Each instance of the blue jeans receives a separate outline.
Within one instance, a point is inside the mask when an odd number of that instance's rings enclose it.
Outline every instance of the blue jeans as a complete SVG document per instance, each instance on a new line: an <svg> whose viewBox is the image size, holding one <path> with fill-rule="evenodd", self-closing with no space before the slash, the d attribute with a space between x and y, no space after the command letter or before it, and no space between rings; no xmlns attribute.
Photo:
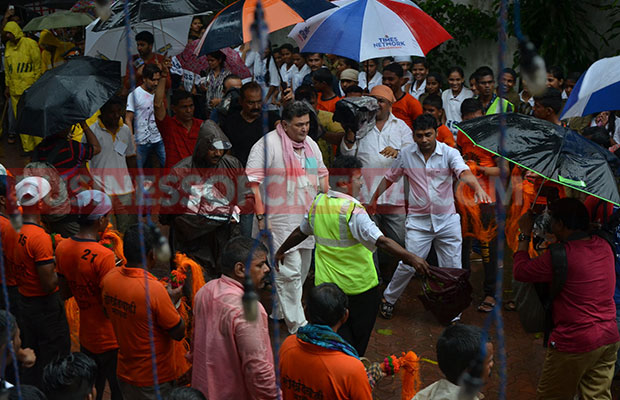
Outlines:
<svg viewBox="0 0 620 400"><path fill-rule="evenodd" d="M137 150L138 156L137 161L139 168L153 168L150 158L151 154L153 154L158 158L161 169L164 167L166 155L165 154L165 149L163 141L160 141L155 143L139 144L137 146Z"/></svg>

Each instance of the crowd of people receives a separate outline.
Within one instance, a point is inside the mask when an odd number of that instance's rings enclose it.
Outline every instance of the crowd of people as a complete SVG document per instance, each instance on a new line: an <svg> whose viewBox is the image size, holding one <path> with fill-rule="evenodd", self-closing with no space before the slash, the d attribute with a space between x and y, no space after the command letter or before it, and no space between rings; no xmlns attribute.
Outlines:
<svg viewBox="0 0 620 400"><path fill-rule="evenodd" d="M607 225L615 210L613 204L550 184L478 147L457 127L462 122L501 112L523 114L573 129L615 153L620 143L620 114L613 110L562 122L558 116L580 74L565 75L561 67L549 67L546 92L533 97L515 70L481 66L467 79L461 66L433 72L424 57L389 57L358 62L331 54L303 53L288 43L259 54L245 45L235 49L252 76L243 79L230 71L225 51L203 55L206 68L199 75L183 67L199 60L192 51L170 57L153 52L154 34L143 30L135 35L138 52L128 63L123 88L86 121L42 140L22 134L21 145L32 161L23 170L9 165L0 176L0 225L5 293L0 302L0 347L10 362L3 364L6 389L19 378L22 399L102 399L106 386L112 399L247 399L372 398L372 388L385 373L378 364L362 364L378 315L387 319L408 310L396 306L412 278L430 275L430 266L468 269L479 254L484 269L483 296L476 310L486 314L498 307L497 202L504 199L509 212L506 235L514 254L514 281L557 287L550 302L551 326L547 331L547 351L537 398L609 399L620 340L620 285L616 284L618 238L609 243L591 231L591 224ZM437 341L437 360L445 378L420 391L414 399L462 399L464 375L487 380L493 365L493 343L484 343L482 329L461 323L459 313ZM52 31L41 32L38 44L24 34L8 12L3 23L6 92L16 117L18 97L46 71L64 61L64 46ZM334 121L339 102L363 96L371 98L377 113L365 133ZM562 243L565 273L558 288L555 252L532 247L535 215L528 208L551 216L544 240ZM276 366L268 320L281 321L290 335L282 344ZM256 292L273 285L277 306L255 303ZM194 49L204 27L199 17L192 22L187 48ZM514 196L497 196L508 184L500 169L507 167ZM523 312L518 296L504 308Z"/></svg>

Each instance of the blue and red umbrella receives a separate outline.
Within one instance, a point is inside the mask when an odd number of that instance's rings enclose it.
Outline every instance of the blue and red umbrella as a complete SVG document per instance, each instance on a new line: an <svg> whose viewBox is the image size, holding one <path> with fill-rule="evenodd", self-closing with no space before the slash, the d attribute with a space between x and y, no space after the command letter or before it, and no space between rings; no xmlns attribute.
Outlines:
<svg viewBox="0 0 620 400"><path fill-rule="evenodd" d="M238 0L219 12L208 27L199 44L199 55L204 55L225 47L233 47L252 40L250 27L253 22L257 0ZM315 15L335 7L328 0L262 0L265 20L269 33L303 21Z"/></svg>
<svg viewBox="0 0 620 400"><path fill-rule="evenodd" d="M302 52L314 52L334 54L359 61L388 56L424 56L432 49L452 37L443 27L411 1L405 0L341 0L333 2L339 7L324 12L296 25L289 35L297 42Z"/></svg>

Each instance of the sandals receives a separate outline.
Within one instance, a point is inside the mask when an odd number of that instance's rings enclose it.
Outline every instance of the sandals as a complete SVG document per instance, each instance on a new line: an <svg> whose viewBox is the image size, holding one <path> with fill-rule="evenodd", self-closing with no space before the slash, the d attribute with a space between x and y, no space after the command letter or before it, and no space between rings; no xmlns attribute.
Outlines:
<svg viewBox="0 0 620 400"><path fill-rule="evenodd" d="M388 302L384 299L382 299L380 306L380 315L385 319L391 319L393 316L394 304L392 304Z"/></svg>
<svg viewBox="0 0 620 400"><path fill-rule="evenodd" d="M504 307L505 311L513 312L517 311L517 307L515 302L512 300L505 302Z"/></svg>
<svg viewBox="0 0 620 400"><path fill-rule="evenodd" d="M479 306L478 305L477 311L481 312L486 313L492 312L494 308L496 305L496 303L486 302L488 301L482 301Z"/></svg>
<svg viewBox="0 0 620 400"><path fill-rule="evenodd" d="M16 143L16 135L10 134L7 139L8 144L12 144Z"/></svg>

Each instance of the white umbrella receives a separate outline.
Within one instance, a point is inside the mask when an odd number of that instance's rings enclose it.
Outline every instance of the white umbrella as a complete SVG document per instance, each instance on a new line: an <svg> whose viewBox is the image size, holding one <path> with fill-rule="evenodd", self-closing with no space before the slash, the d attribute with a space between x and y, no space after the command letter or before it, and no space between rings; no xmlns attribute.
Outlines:
<svg viewBox="0 0 620 400"><path fill-rule="evenodd" d="M620 56L606 58L596 61L580 78L573 89L566 103L562 114L561 119L588 115L603 111L612 111L620 109Z"/></svg>
<svg viewBox="0 0 620 400"><path fill-rule="evenodd" d="M131 54L137 54L135 35L142 31L150 31L154 36L153 52L173 56L182 52L187 44L189 28L193 17L192 15L132 24L130 32ZM127 61L127 44L125 28L116 28L94 33L93 28L99 20L98 18L86 27L85 55L106 59L120 61L124 72Z"/></svg>

